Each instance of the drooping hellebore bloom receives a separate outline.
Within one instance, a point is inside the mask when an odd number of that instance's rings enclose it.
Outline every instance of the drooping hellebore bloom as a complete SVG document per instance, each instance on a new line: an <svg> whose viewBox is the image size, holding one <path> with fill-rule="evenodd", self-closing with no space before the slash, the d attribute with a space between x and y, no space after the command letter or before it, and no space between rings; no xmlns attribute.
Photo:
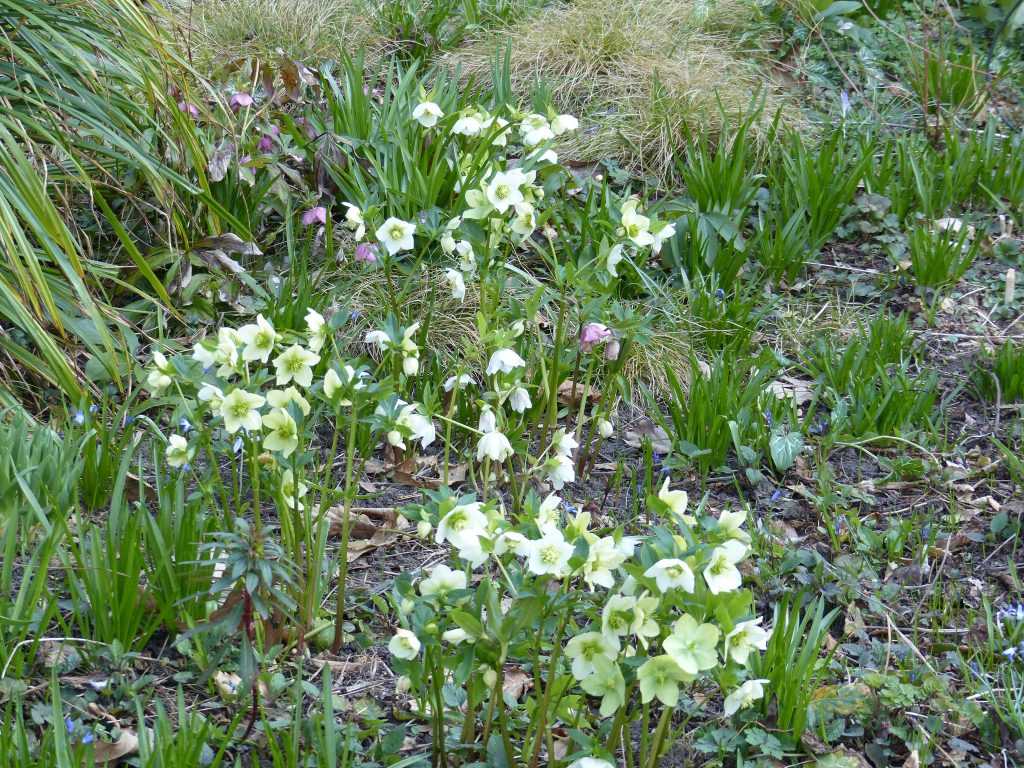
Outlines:
<svg viewBox="0 0 1024 768"><path fill-rule="evenodd" d="M407 629L399 628L388 644L388 648L391 654L397 658L404 660L410 660L415 659L418 655L421 647L421 643L415 634Z"/></svg>
<svg viewBox="0 0 1024 768"><path fill-rule="evenodd" d="M308 343L310 349L314 352L319 353L327 339L328 335L328 330L325 319L320 313L309 307L305 316L309 340Z"/></svg>
<svg viewBox="0 0 1024 768"><path fill-rule="evenodd" d="M589 353L597 346L607 341L612 335L612 333L605 324L591 322L584 325L581 330L579 340L581 350L585 353Z"/></svg>
<svg viewBox="0 0 1024 768"><path fill-rule="evenodd" d="M308 416L311 410L310 404L293 385L283 390L272 390L268 391L266 396L268 405L272 408L276 408L287 409L290 403L295 403L304 416Z"/></svg>
<svg viewBox="0 0 1024 768"><path fill-rule="evenodd" d="M326 225L327 213L326 207L322 206L316 206L304 212L301 219L303 226L311 226L318 223L322 225Z"/></svg>
<svg viewBox="0 0 1024 768"><path fill-rule="evenodd" d="M669 507L671 515L691 526L696 525L696 518L686 514L688 503L688 495L685 490L675 491L669 490L670 477L666 477L664 482L658 494L658 498Z"/></svg>
<svg viewBox="0 0 1024 768"><path fill-rule="evenodd" d="M490 357L486 371L487 375L494 375L499 372L508 374L516 368L525 366L525 362L514 350L507 348L503 348L495 351Z"/></svg>
<svg viewBox="0 0 1024 768"><path fill-rule="evenodd" d="M625 684L620 668L613 660L597 657L594 666L594 672L581 682L581 686L586 693L602 699L599 710L602 717L609 717L622 707L625 702ZM604 761L595 761L600 764Z"/></svg>
<svg viewBox="0 0 1024 768"><path fill-rule="evenodd" d="M373 264L377 262L377 249L373 244L364 242L357 245L355 249L354 258L356 262L362 263Z"/></svg>
<svg viewBox="0 0 1024 768"><path fill-rule="evenodd" d="M764 696L764 684L768 683L768 679L758 679L745 681L741 686L726 697L723 709L725 715L730 717L740 709L747 707Z"/></svg>
<svg viewBox="0 0 1024 768"><path fill-rule="evenodd" d="M613 278L618 278L617 265L624 259L623 246L620 242L611 248L606 258L606 269Z"/></svg>
<svg viewBox="0 0 1024 768"><path fill-rule="evenodd" d="M159 351L153 351L153 368L147 376L147 388L153 393L157 395L161 394L164 390L172 384L172 380L171 375L174 371L166 357Z"/></svg>
<svg viewBox="0 0 1024 768"><path fill-rule="evenodd" d="M560 490L567 484L575 482L575 468L573 460L570 457L562 455L557 455L550 458L545 462L544 467L547 479L555 490Z"/></svg>
<svg viewBox="0 0 1024 768"><path fill-rule="evenodd" d="M466 292L466 286L462 273L456 269L448 268L445 272L445 278L450 285L452 298L460 301L464 300Z"/></svg>
<svg viewBox="0 0 1024 768"><path fill-rule="evenodd" d="M365 233L365 224L361 209L350 202L343 202L347 209L345 218L347 227L351 230L356 241L360 241L363 237Z"/></svg>
<svg viewBox="0 0 1024 768"><path fill-rule="evenodd" d="M247 92L235 92L231 97L229 101L229 105L232 110L236 112L243 108L249 107L253 105L254 101L253 97Z"/></svg>
<svg viewBox="0 0 1024 768"><path fill-rule="evenodd" d="M512 447L507 437L502 433L496 430L484 433L478 442L477 451L477 461L483 461L484 457L499 463L504 462L514 454Z"/></svg>

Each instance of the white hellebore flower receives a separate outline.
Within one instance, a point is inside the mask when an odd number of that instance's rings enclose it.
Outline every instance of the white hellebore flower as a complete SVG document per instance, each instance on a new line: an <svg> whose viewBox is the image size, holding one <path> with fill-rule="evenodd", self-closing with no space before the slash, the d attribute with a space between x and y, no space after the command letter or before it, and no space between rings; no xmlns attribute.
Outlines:
<svg viewBox="0 0 1024 768"><path fill-rule="evenodd" d="M197 393L197 398L202 402L207 402L213 411L219 410L221 404L224 396L222 390L218 387L209 383L204 383Z"/></svg>
<svg viewBox="0 0 1024 768"><path fill-rule="evenodd" d="M528 390L520 386L516 386L512 391L509 402L512 410L517 413L522 414L528 409L532 407L532 402Z"/></svg>
<svg viewBox="0 0 1024 768"><path fill-rule="evenodd" d="M474 502L466 504L458 505L440 519L435 534L435 543L440 544L446 541L459 549L468 542L476 542L481 535L486 535L487 527L487 516L481 511L482 503L478 502Z"/></svg>
<svg viewBox="0 0 1024 768"><path fill-rule="evenodd" d="M451 133L468 136L475 136L479 135L483 128L483 122L477 114L472 113L461 116L452 127Z"/></svg>
<svg viewBox="0 0 1024 768"><path fill-rule="evenodd" d="M618 277L617 266L624 258L623 252L624 248L620 242L611 248L606 258L606 269L612 277Z"/></svg>
<svg viewBox="0 0 1024 768"><path fill-rule="evenodd" d="M450 392L457 384L461 390L462 389L475 383L472 377L468 374L460 374L458 377L454 376L450 377L444 382L443 386L444 392Z"/></svg>
<svg viewBox="0 0 1024 768"><path fill-rule="evenodd" d="M595 671L594 659L599 658L604 658L614 662L620 651L620 644L617 636L604 634L600 632L593 631L579 634L570 639L566 645L564 651L567 658L571 660L571 670L574 677L578 680L582 680Z"/></svg>
<svg viewBox="0 0 1024 768"><path fill-rule="evenodd" d="M614 585L614 571L619 568L629 555L615 541L613 537L607 536L591 542L589 548L588 556L583 568L584 579L593 591L596 584L610 590Z"/></svg>
<svg viewBox="0 0 1024 768"><path fill-rule="evenodd" d="M544 465L548 481L549 481L555 490L560 490L567 484L575 482L575 472L573 460L570 457L562 455L557 455L547 460Z"/></svg>
<svg viewBox="0 0 1024 768"><path fill-rule="evenodd" d="M364 342L369 345L376 345L381 352L385 351L390 343L390 338L386 332L382 330L372 330L367 332L364 338Z"/></svg>
<svg viewBox="0 0 1024 768"><path fill-rule="evenodd" d="M742 586L742 576L736 566L746 555L747 549L744 544L736 540L730 540L712 550L711 558L703 573L706 582L710 591L715 594L737 590Z"/></svg>
<svg viewBox="0 0 1024 768"><path fill-rule="evenodd" d="M552 528L557 529L560 522L560 508L562 504L562 498L552 492L543 500L539 506L535 521L539 529L543 532Z"/></svg>
<svg viewBox="0 0 1024 768"><path fill-rule="evenodd" d="M283 458L287 458L294 452L298 445L298 430L295 421L287 411L281 408L275 408L263 417L262 422L264 427L269 430L264 438L263 445L266 450L281 452Z"/></svg>
<svg viewBox="0 0 1024 768"><path fill-rule="evenodd" d="M600 419L597 424L597 429L600 436L605 439L610 438L614 432L614 426L608 419Z"/></svg>
<svg viewBox="0 0 1024 768"><path fill-rule="evenodd" d="M314 352L320 352L328 336L328 329L324 317L314 309L309 308L305 317L309 339L309 348Z"/></svg>
<svg viewBox="0 0 1024 768"><path fill-rule="evenodd" d="M453 570L444 564L439 564L430 570L428 577L421 581L419 587L420 594L425 597L436 594L443 594L450 591L467 589L467 578L465 572Z"/></svg>
<svg viewBox="0 0 1024 768"><path fill-rule="evenodd" d="M487 375L494 375L499 372L504 373L510 373L516 368L525 366L525 362L514 350L507 348L497 349L491 356L486 371Z"/></svg>
<svg viewBox="0 0 1024 768"><path fill-rule="evenodd" d="M354 232L354 237L357 242L361 240L365 234L365 223L361 209L351 203L345 202L343 204L347 207L346 216L346 224L350 230Z"/></svg>
<svg viewBox="0 0 1024 768"><path fill-rule="evenodd" d="M283 386L293 381L303 387L311 387L313 376L313 368L320 360L320 356L314 352L306 350L302 346L295 344L289 348L275 359L274 363L276 370L276 386Z"/></svg>
<svg viewBox="0 0 1024 768"><path fill-rule="evenodd" d="M574 546L565 540L560 531L550 529L541 539L529 542L526 547L527 566L529 571L537 575L550 575L560 578L568 575L569 571L568 565L574 551Z"/></svg>
<svg viewBox="0 0 1024 768"><path fill-rule="evenodd" d="M452 298L463 302L466 292L466 287L463 274L456 269L448 268L445 272L445 278L450 285Z"/></svg>
<svg viewBox="0 0 1024 768"><path fill-rule="evenodd" d="M265 401L264 396L247 392L241 389L235 389L222 400L219 411L224 419L226 432L231 435L243 428L251 432L259 431L262 423L259 411Z"/></svg>
<svg viewBox="0 0 1024 768"><path fill-rule="evenodd" d="M410 660L415 659L418 655L421 647L421 643L415 634L409 630L404 629L398 629L388 644L388 648L391 654L397 658L405 660Z"/></svg>
<svg viewBox="0 0 1024 768"><path fill-rule="evenodd" d="M724 702L724 714L730 717L738 711L763 698L764 694L764 684L769 683L767 679L747 680L737 689L728 695Z"/></svg>
<svg viewBox="0 0 1024 768"><path fill-rule="evenodd" d="M670 478L666 477L664 482L658 494L658 498L668 506L672 515L690 526L696 525L696 520L693 516L685 514L688 506L688 495L686 491L673 491L669 490Z"/></svg>
<svg viewBox="0 0 1024 768"><path fill-rule="evenodd" d="M436 103L431 101L423 101L414 108L412 115L415 120L422 126L426 128L430 128L436 125L439 119L443 117L444 113Z"/></svg>
<svg viewBox="0 0 1024 768"><path fill-rule="evenodd" d="M635 245L643 247L654 243L654 237L650 232L650 219L636 212L640 201L636 198L631 198L622 205L621 212L621 224L625 234Z"/></svg>
<svg viewBox="0 0 1024 768"><path fill-rule="evenodd" d="M169 444L166 450L165 459L168 465L175 468L179 468L188 464L194 454L195 449L189 446L187 439L180 435L174 434L168 440Z"/></svg>
<svg viewBox="0 0 1024 768"><path fill-rule="evenodd" d="M419 441L422 448L428 447L436 438L436 429L431 419L419 412L417 404L410 404L403 407L396 421L399 425L410 429L412 440Z"/></svg>
<svg viewBox="0 0 1024 768"><path fill-rule="evenodd" d="M676 588L680 588L689 593L693 593L695 586L695 576L689 565L680 559L669 558L660 560L645 571L644 575L655 579L659 591L665 593Z"/></svg>
<svg viewBox="0 0 1024 768"><path fill-rule="evenodd" d="M746 665L751 652L756 649L762 651L766 650L771 633L760 626L763 617L759 617L755 619L738 623L732 631L726 635L725 644L728 655L741 665Z"/></svg>
<svg viewBox="0 0 1024 768"><path fill-rule="evenodd" d="M159 395L161 392L172 384L171 374L173 370L165 356L160 351L154 351L153 356L153 369L149 374L147 378L147 387L155 394Z"/></svg>
<svg viewBox="0 0 1024 768"><path fill-rule="evenodd" d="M474 638L464 629L460 627L457 627L447 631L442 634L442 640L453 645L457 645L467 640L472 641Z"/></svg>
<svg viewBox="0 0 1024 768"><path fill-rule="evenodd" d="M722 631L715 625L710 623L700 623L689 614L684 614L675 622L672 633L662 643L665 653L671 657L687 675L695 675L700 671L711 669L718 664L718 656L717 645Z"/></svg>
<svg viewBox="0 0 1024 768"><path fill-rule="evenodd" d="M526 116L520 123L520 133L524 144L529 147L534 146L544 141L554 138L555 135L550 126L546 118L542 115L534 113Z"/></svg>
<svg viewBox="0 0 1024 768"><path fill-rule="evenodd" d="M516 170L505 172L498 171L485 189L486 198L496 210L503 214L511 207L523 202L523 195L520 188L525 180L523 172Z"/></svg>
<svg viewBox="0 0 1024 768"><path fill-rule="evenodd" d="M259 313L255 323L242 326L238 331L238 336L244 347L242 356L245 361L250 362L258 360L266 364L275 346L278 336L272 325Z"/></svg>
<svg viewBox="0 0 1024 768"><path fill-rule="evenodd" d="M741 527L746 519L746 511L742 510L734 512L727 510L723 510L720 514L718 520L718 530L726 533L729 537L746 543L750 543L750 535Z"/></svg>
<svg viewBox="0 0 1024 768"><path fill-rule="evenodd" d="M416 229L416 225L394 217L389 217L377 230L375 234L377 239L383 244L389 255L393 256L402 251L412 250L414 246L414 240L413 236Z"/></svg>
<svg viewBox="0 0 1024 768"><path fill-rule="evenodd" d="M653 253L658 254L662 248L664 242L673 237L676 233L675 226L670 223L666 223L655 232L652 232L653 241L652 248Z"/></svg>
<svg viewBox="0 0 1024 768"><path fill-rule="evenodd" d="M293 510L302 512L305 506L300 502L309 490L305 483L300 482L296 484L292 469L288 469L283 472L280 486L281 494Z"/></svg>
<svg viewBox="0 0 1024 768"><path fill-rule="evenodd" d="M485 457L499 463L504 462L514 454L512 447L507 437L502 433L498 431L490 431L484 433L479 440L477 448L477 461L482 461Z"/></svg>
<svg viewBox="0 0 1024 768"><path fill-rule="evenodd" d="M561 135L562 133L574 131L578 129L579 125L578 119L574 116L570 114L560 114L551 123L551 129L555 136Z"/></svg>
<svg viewBox="0 0 1024 768"><path fill-rule="evenodd" d="M579 446L578 442L561 427L554 435L552 443L557 454L561 456L571 457L572 454Z"/></svg>

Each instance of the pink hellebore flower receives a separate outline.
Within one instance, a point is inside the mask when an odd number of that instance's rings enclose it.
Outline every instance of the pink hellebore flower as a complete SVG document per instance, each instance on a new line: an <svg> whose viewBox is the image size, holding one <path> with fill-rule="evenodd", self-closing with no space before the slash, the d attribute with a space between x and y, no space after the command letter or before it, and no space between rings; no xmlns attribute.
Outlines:
<svg viewBox="0 0 1024 768"><path fill-rule="evenodd" d="M176 105L180 111L185 113L194 118L198 118L199 114L199 110L196 105L185 101L181 101Z"/></svg>
<svg viewBox="0 0 1024 768"><path fill-rule="evenodd" d="M580 337L580 346L583 352L588 353L595 347L607 341L612 335L611 331L604 324L596 323L588 323L581 328Z"/></svg>
<svg viewBox="0 0 1024 768"><path fill-rule="evenodd" d="M321 206L317 206L304 212L301 219L303 226L310 226L317 223L322 224L326 224L327 211L325 207Z"/></svg>
<svg viewBox="0 0 1024 768"><path fill-rule="evenodd" d="M276 125L271 125L268 130L268 132L262 135L258 144L259 151L266 153L272 151L275 139L280 135L280 128Z"/></svg>
<svg viewBox="0 0 1024 768"><path fill-rule="evenodd" d="M238 110L252 106L254 102L253 98L249 93L243 92L236 92L230 97L229 105L232 110L237 112Z"/></svg>
<svg viewBox="0 0 1024 768"><path fill-rule="evenodd" d="M377 263L376 247L372 244L366 242L357 244L355 251L355 261L370 264Z"/></svg>

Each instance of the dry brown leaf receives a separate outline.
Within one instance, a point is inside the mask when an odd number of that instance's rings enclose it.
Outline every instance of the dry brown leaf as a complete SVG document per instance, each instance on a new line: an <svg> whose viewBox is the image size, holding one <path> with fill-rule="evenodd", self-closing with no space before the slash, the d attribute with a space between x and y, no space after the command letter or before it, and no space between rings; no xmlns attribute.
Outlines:
<svg viewBox="0 0 1024 768"><path fill-rule="evenodd" d="M517 700L528 690L532 688L533 682L531 676L525 672L522 668L515 667L505 669L502 684L502 688L504 696L512 700Z"/></svg>
<svg viewBox="0 0 1024 768"><path fill-rule="evenodd" d="M388 465L380 459L374 458L370 458L364 463L363 468L366 474L370 475L383 474L388 470Z"/></svg>
<svg viewBox="0 0 1024 768"><path fill-rule="evenodd" d="M566 405L578 405L584 397L584 392L588 393L587 394L588 403L596 403L601 399L601 391L592 385L588 387L571 379L566 379L558 388L557 396L560 403Z"/></svg>
<svg viewBox="0 0 1024 768"><path fill-rule="evenodd" d="M94 742L94 760L96 764L106 764L135 753L138 749L139 742L138 737L133 731L125 729L121 731L121 735L116 742Z"/></svg>
<svg viewBox="0 0 1024 768"><path fill-rule="evenodd" d="M239 675L222 671L216 671L212 677L213 682L216 689L221 698L227 701L233 700L237 695L242 682Z"/></svg>
<svg viewBox="0 0 1024 768"><path fill-rule="evenodd" d="M810 381L787 376L783 376L768 384L767 389L778 399L792 399L795 405L800 406L812 400L814 395L814 383Z"/></svg>
<svg viewBox="0 0 1024 768"><path fill-rule="evenodd" d="M395 542L399 538L399 534L396 530L380 529L369 539L350 540L347 555L347 562L353 563L364 555L381 547L387 546Z"/></svg>
<svg viewBox="0 0 1024 768"><path fill-rule="evenodd" d="M644 419L632 428L624 431L623 440L629 447L640 448L645 440L650 441L652 445L652 449L655 453L666 454L670 452L673 444L666 431L649 419Z"/></svg>

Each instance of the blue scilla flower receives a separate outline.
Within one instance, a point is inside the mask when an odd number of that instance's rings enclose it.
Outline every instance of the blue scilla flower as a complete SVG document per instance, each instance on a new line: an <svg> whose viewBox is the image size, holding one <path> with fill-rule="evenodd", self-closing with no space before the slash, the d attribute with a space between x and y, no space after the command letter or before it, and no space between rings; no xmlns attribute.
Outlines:
<svg viewBox="0 0 1024 768"><path fill-rule="evenodd" d="M188 420L184 417L179 420L179 426L183 433L187 433L192 430L192 426Z"/></svg>
<svg viewBox="0 0 1024 768"><path fill-rule="evenodd" d="M771 495L770 500L773 503L778 501L783 498L783 493L781 489L776 488Z"/></svg>
<svg viewBox="0 0 1024 768"><path fill-rule="evenodd" d="M85 420L85 413L81 410L76 410L73 416L73 420L76 425L80 425L84 424Z"/></svg>
<svg viewBox="0 0 1024 768"><path fill-rule="evenodd" d="M95 414L98 410L98 405L94 404L90 404L89 409L89 413Z"/></svg>
<svg viewBox="0 0 1024 768"><path fill-rule="evenodd" d="M725 292L723 288L717 288L714 293L716 300L720 301L724 300L725 296Z"/></svg>

